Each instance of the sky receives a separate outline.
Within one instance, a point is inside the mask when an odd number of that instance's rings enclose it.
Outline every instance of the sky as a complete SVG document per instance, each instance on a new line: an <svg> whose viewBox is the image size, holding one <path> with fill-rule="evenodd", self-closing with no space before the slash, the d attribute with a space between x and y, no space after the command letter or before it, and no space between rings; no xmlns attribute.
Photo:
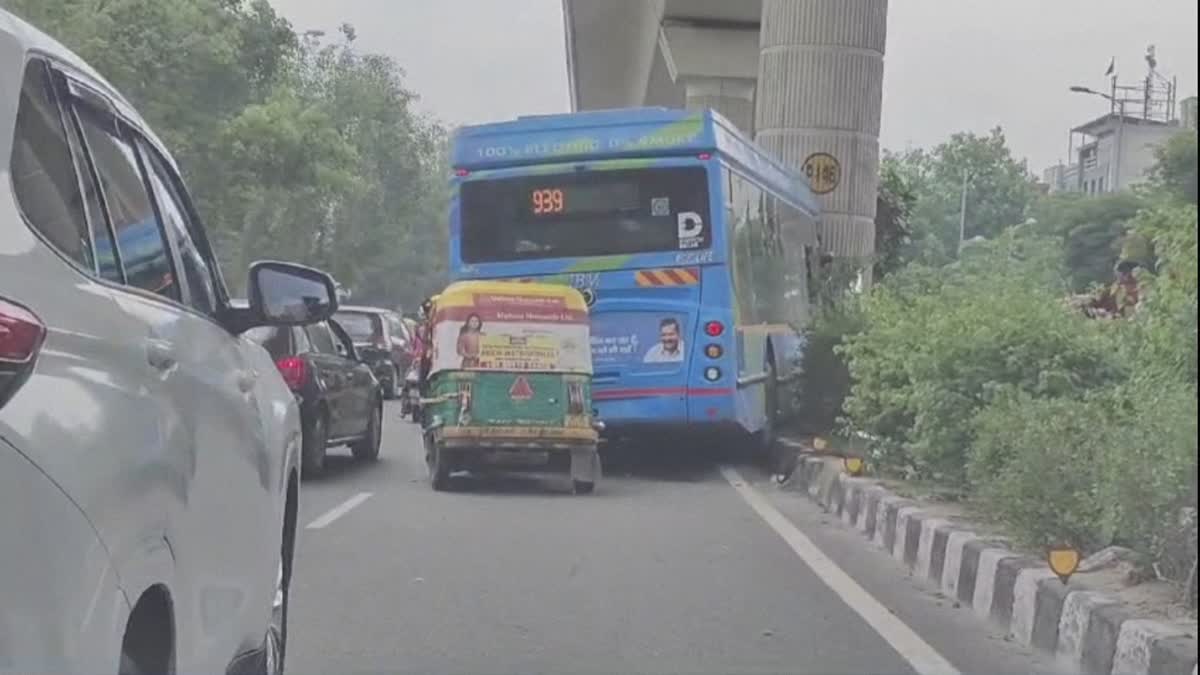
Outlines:
<svg viewBox="0 0 1200 675"><path fill-rule="evenodd" d="M1107 102L1067 91L1072 84L1105 89L1104 71L1113 57L1124 81L1145 75L1145 46L1156 44L1160 72L1178 77L1180 98L1197 94L1197 0L890 0L881 139L884 148L931 147L958 131L983 132L1001 125L1016 156L1027 158L1034 172L1067 158L1069 128L1107 112ZM569 111L561 0L271 0L298 31L324 30L332 34L343 21L355 25L361 48L390 54L406 70L408 86L421 96L420 108L451 125L509 119L519 115Z"/></svg>

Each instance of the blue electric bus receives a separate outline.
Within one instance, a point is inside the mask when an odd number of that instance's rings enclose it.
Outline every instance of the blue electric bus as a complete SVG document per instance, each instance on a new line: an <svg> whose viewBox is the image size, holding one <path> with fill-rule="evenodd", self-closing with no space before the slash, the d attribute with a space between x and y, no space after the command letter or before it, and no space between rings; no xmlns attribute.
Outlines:
<svg viewBox="0 0 1200 675"><path fill-rule="evenodd" d="M809 316L810 261L815 257L817 205L804 179L764 153L718 113L648 108L528 117L459 129L453 140L454 181L450 211L450 270L453 279L507 279L569 284L579 289L591 306L595 402L610 435L656 431L737 431L767 445L799 371L804 328Z"/></svg>

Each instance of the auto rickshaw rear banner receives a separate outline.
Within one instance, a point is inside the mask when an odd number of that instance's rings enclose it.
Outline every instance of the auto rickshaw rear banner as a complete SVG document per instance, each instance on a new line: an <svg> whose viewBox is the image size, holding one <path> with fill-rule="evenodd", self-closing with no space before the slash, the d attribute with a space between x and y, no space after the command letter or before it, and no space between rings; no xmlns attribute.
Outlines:
<svg viewBox="0 0 1200 675"><path fill-rule="evenodd" d="M440 299L434 319L433 370L485 370L500 371L591 372L588 313L585 306L574 306L569 295L557 293L530 293L486 292L444 294Z"/></svg>

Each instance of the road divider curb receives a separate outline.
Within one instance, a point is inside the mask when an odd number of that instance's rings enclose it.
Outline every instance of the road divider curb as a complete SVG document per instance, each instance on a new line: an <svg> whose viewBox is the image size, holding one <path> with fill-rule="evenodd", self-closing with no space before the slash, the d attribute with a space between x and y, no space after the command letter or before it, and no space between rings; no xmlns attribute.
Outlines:
<svg viewBox="0 0 1200 675"><path fill-rule="evenodd" d="M1111 596L1061 582L1043 561L1015 552L1004 541L984 536L922 509L918 502L900 497L868 479L850 477L843 472L841 459L824 456L802 456L783 489L804 492L826 511L857 531L916 575L939 585L944 595L1005 630L1016 643L1054 654L1066 665L1081 672L1100 675L1197 675L1197 639L1166 623L1140 618Z"/></svg>

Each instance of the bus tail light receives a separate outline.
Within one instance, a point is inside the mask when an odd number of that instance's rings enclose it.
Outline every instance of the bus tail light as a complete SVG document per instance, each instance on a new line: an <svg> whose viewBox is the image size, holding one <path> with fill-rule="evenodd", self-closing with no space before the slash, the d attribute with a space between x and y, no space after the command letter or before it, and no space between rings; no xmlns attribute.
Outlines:
<svg viewBox="0 0 1200 675"><path fill-rule="evenodd" d="M722 374L720 369L714 366L715 367L709 367L705 369L704 374L705 379L710 382L714 382L720 379Z"/></svg>
<svg viewBox="0 0 1200 675"><path fill-rule="evenodd" d="M8 400L32 370L37 355L45 339L46 329L41 320L28 309L0 298L0 407Z"/></svg>
<svg viewBox="0 0 1200 675"><path fill-rule="evenodd" d="M470 171L466 169L460 168L455 170L455 175L458 177L465 177L470 175Z"/></svg>
<svg viewBox="0 0 1200 675"><path fill-rule="evenodd" d="M280 359L275 363L288 387L294 392L299 391L303 386L307 379L307 366L304 360L299 357L293 356Z"/></svg>
<svg viewBox="0 0 1200 675"><path fill-rule="evenodd" d="M712 158L711 153L704 152L697 154L697 158L703 161L706 161Z"/></svg>
<svg viewBox="0 0 1200 675"><path fill-rule="evenodd" d="M705 355L711 359L719 359L723 354L723 350L721 346L717 344L710 344L705 347Z"/></svg>
<svg viewBox="0 0 1200 675"><path fill-rule="evenodd" d="M710 337L719 337L724 334L725 329L724 325L718 321L711 321L705 324L704 329L705 333Z"/></svg>

